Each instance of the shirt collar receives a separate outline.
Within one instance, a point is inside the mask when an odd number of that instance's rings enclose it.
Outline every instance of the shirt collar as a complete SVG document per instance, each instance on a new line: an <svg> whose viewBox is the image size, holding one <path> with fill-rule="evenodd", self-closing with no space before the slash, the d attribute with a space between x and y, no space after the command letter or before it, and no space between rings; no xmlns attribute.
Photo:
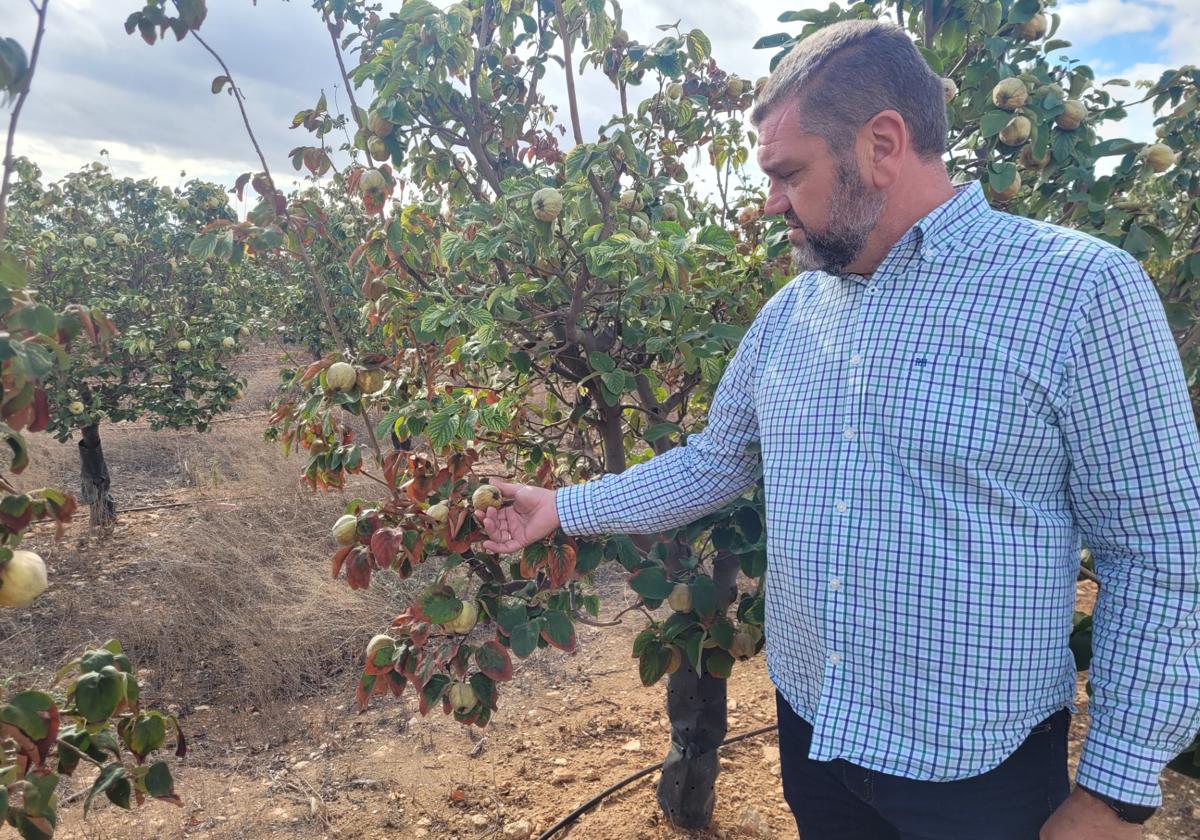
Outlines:
<svg viewBox="0 0 1200 840"><path fill-rule="evenodd" d="M973 181L956 187L954 195L915 223L893 246L872 275L876 281L881 280L915 260L935 258L950 245L960 240L965 232L990 209L979 182ZM848 279L866 282L857 275L848 275Z"/></svg>
<svg viewBox="0 0 1200 840"><path fill-rule="evenodd" d="M991 209L983 193L981 184L976 180L956 187L954 196L933 210L914 225L920 239L920 251L923 257L935 256L949 244L959 242L969 228Z"/></svg>

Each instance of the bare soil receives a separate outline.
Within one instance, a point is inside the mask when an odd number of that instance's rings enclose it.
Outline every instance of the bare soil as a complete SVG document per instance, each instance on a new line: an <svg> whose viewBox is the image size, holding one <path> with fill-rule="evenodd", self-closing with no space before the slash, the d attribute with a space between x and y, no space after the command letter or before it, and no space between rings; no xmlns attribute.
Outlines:
<svg viewBox="0 0 1200 840"><path fill-rule="evenodd" d="M543 651L520 663L514 681L503 686L501 709L485 731L467 730L438 713L421 719L413 695L377 702L360 716L351 707L358 657L367 639L400 610L420 581L379 585L364 595L328 578L328 525L350 498L374 493L364 480L341 493L313 494L297 485L298 461L262 439L266 406L277 380L278 352L264 348L242 358L249 385L239 411L206 434L149 431L143 424L103 428L114 492L122 508L183 502L187 505L126 513L111 537L89 533L85 514L56 543L48 530L33 539L51 567L52 587L33 609L0 615L0 694L42 680L65 658L116 635L142 670L143 698L179 714L190 741L189 756L176 764L182 809L155 802L128 814L103 802L84 820L78 793L91 782L85 775L65 782L59 837L84 839L380 837L449 840L537 836L577 805L632 773L663 760L668 736L663 687L642 688L628 651L641 622L634 616L616 628L580 628L577 654ZM798 838L780 788L777 740L772 732L724 749L713 826L693 833L667 825L654 800L656 772L624 788L558 836L592 840L694 838ZM1167 804L1146 829L1149 840L1200 838L1200 783L1167 771L1162 780ZM730 686L730 736L774 723L773 690L760 659L741 667ZM55 482L73 487L77 474L75 445L39 440L34 453L37 472L23 478L23 487ZM628 593L616 576L603 579L606 615L626 606ZM1072 734L1072 764L1086 729L1087 698L1081 683ZM1080 584L1080 604L1090 606L1094 588Z"/></svg>

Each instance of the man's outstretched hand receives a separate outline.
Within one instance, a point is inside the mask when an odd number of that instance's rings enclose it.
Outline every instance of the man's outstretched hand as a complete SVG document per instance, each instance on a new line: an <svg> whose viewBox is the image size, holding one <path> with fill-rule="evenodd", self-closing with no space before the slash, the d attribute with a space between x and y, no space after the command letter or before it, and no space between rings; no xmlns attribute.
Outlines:
<svg viewBox="0 0 1200 840"><path fill-rule="evenodd" d="M506 504L500 508L488 508L483 511L477 511L475 515L489 537L481 546L488 552L506 553L515 551L542 539L559 527L560 521L557 513L555 495L556 491L534 486L514 484L492 479L490 484L499 490L505 500L512 500L512 504Z"/></svg>

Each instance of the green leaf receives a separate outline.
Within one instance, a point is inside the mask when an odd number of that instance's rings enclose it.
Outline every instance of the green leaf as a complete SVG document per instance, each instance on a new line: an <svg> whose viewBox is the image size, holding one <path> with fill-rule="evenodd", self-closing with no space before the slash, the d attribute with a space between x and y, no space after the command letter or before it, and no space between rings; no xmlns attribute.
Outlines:
<svg viewBox="0 0 1200 840"><path fill-rule="evenodd" d="M730 255L735 251L736 243L731 233L721 226L717 225L710 225L701 230L697 237L697 245L716 251L725 255Z"/></svg>
<svg viewBox="0 0 1200 840"><path fill-rule="evenodd" d="M123 696L124 685L119 672L110 666L99 671L82 675L76 683L74 695L75 703L78 710L88 723L97 723L108 719L115 711Z"/></svg>
<svg viewBox="0 0 1200 840"><path fill-rule="evenodd" d="M543 614L540 634L549 644L568 652L573 651L576 645L576 636L573 624L565 612L557 610L548 610Z"/></svg>
<svg viewBox="0 0 1200 840"><path fill-rule="evenodd" d="M743 553L739 555L739 564L743 574L750 578L759 578L767 572L767 554L765 548L757 548L751 551Z"/></svg>
<svg viewBox="0 0 1200 840"><path fill-rule="evenodd" d="M15 695L0 708L0 721L14 726L35 741L45 739L50 733L48 721L43 715L48 716L55 704L52 696L44 692L36 691L24 691Z"/></svg>
<svg viewBox="0 0 1200 840"><path fill-rule="evenodd" d="M706 658L705 663L708 673L717 678L728 679L731 674L734 661L733 657L727 651L720 649L710 649Z"/></svg>
<svg viewBox="0 0 1200 840"><path fill-rule="evenodd" d="M650 686L656 683L665 673L670 664L671 656L669 648L656 644L646 645L639 657L639 678L644 686Z"/></svg>
<svg viewBox="0 0 1200 840"><path fill-rule="evenodd" d="M595 351L589 352L589 362L593 370L602 373L608 373L613 372L616 368L616 363L611 357L604 353Z"/></svg>
<svg viewBox="0 0 1200 840"><path fill-rule="evenodd" d="M441 13L439 9L427 0L407 0L395 16L399 20L406 23L422 19L432 15L440 15Z"/></svg>
<svg viewBox="0 0 1200 840"><path fill-rule="evenodd" d="M511 650L520 658L526 658L536 650L540 632L540 622L537 618L518 625L512 630L510 644Z"/></svg>
<svg viewBox="0 0 1200 840"><path fill-rule="evenodd" d="M991 110L983 115L980 122L980 133L985 137L990 137L998 135L1008 124L1012 120L1014 116L1011 112L1004 110Z"/></svg>
<svg viewBox="0 0 1200 840"><path fill-rule="evenodd" d="M791 43L793 39L791 35L787 33L777 33L760 38L753 46L754 49L763 49L779 47Z"/></svg>
<svg viewBox="0 0 1200 840"><path fill-rule="evenodd" d="M650 566L639 570L630 576L629 585L637 593L647 599L660 600L667 598L675 585L666 578L665 570L660 566Z"/></svg>
<svg viewBox="0 0 1200 840"><path fill-rule="evenodd" d="M605 544L605 555L615 560L628 571L632 572L641 563L642 558L636 547L628 535L612 535Z"/></svg>
<svg viewBox="0 0 1200 840"><path fill-rule="evenodd" d="M461 407L456 403L451 403L438 411L430 418L426 428L426 432L433 447L439 450L449 445L457 436L458 426L457 422Z"/></svg>
<svg viewBox="0 0 1200 840"><path fill-rule="evenodd" d="M125 777L125 768L120 762L113 762L103 767L85 799L84 806L84 813L86 814L95 796L100 793L105 793Z"/></svg>
<svg viewBox="0 0 1200 840"><path fill-rule="evenodd" d="M683 647L683 652L691 666L697 673L700 673L700 665L704 650L703 644L706 638L706 632L702 629L697 632L687 634L680 640Z"/></svg>
<svg viewBox="0 0 1200 840"><path fill-rule="evenodd" d="M647 442L652 443L668 435L682 433L682 428L678 424L670 422L663 422L650 427L643 435L643 439Z"/></svg>
<svg viewBox="0 0 1200 840"><path fill-rule="evenodd" d="M431 622L441 624L454 620L461 612L463 608L463 602L455 596L441 593L434 588L422 595L420 602L421 609Z"/></svg>
<svg viewBox="0 0 1200 840"><path fill-rule="evenodd" d="M718 606L715 584L712 578L707 575L699 575L691 582L691 592L694 612L705 620L709 620L716 614Z"/></svg>
<svg viewBox="0 0 1200 840"><path fill-rule="evenodd" d="M144 782L148 793L154 798L169 798L174 796L174 784L171 772L165 762L159 761L149 766Z"/></svg>
<svg viewBox="0 0 1200 840"><path fill-rule="evenodd" d="M1084 671L1089 669L1092 656L1093 626L1092 616L1088 615L1074 625L1069 641L1069 645L1075 661L1077 671Z"/></svg>
<svg viewBox="0 0 1200 840"><path fill-rule="evenodd" d="M727 650L731 646L735 632L732 623L727 619L722 617L715 620L709 629L709 636L722 648Z"/></svg>
<svg viewBox="0 0 1200 840"><path fill-rule="evenodd" d="M577 540L577 551L576 570L579 575L584 576L597 569L603 558L603 547L599 542L588 540Z"/></svg>
<svg viewBox="0 0 1200 840"><path fill-rule="evenodd" d="M688 53L693 62L698 64L705 61L711 56L712 50L710 39L704 32L698 29L692 29L686 37Z"/></svg>
<svg viewBox="0 0 1200 840"><path fill-rule="evenodd" d="M140 714L134 723L125 729L125 742L129 748L138 758L142 758L161 747L165 738L165 725L161 714L151 712Z"/></svg>
<svg viewBox="0 0 1200 840"><path fill-rule="evenodd" d="M506 635L510 636L517 625L528 620L528 610L524 603L515 599L503 599L499 606L499 613L496 619L497 623Z"/></svg>

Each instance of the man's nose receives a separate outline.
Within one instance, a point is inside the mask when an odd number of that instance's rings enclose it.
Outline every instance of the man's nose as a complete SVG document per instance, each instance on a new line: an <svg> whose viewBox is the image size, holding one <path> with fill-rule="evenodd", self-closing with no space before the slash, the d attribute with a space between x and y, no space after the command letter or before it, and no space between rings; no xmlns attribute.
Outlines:
<svg viewBox="0 0 1200 840"><path fill-rule="evenodd" d="M782 190L771 189L768 193L767 199L763 207L763 214L766 216L779 215L785 215L791 208L790 203Z"/></svg>

